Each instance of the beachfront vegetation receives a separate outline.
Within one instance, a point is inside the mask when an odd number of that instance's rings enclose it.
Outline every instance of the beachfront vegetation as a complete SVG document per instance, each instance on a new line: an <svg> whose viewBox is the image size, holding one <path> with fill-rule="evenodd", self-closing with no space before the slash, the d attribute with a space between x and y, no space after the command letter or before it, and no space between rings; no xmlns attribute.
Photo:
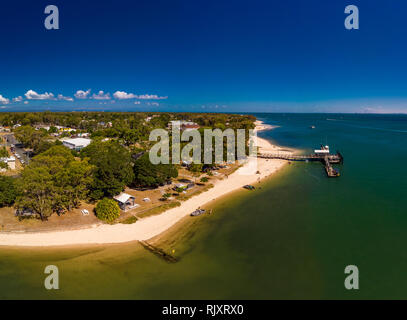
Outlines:
<svg viewBox="0 0 407 320"><path fill-rule="evenodd" d="M189 170L190 171L195 173L202 172L203 170L203 164L193 163L191 163L188 168Z"/></svg>
<svg viewBox="0 0 407 320"><path fill-rule="evenodd" d="M164 201L171 197L172 195L173 194L166 192L168 193L164 193L162 196L162 200Z"/></svg>
<svg viewBox="0 0 407 320"><path fill-rule="evenodd" d="M87 199L89 187L92 182L92 178L93 166L89 164L87 160L80 160L74 158L68 149L62 146L54 146L45 152L33 158L30 164L23 171L20 179L18 179L19 191L21 195L17 198L16 207L22 210L29 210L38 214L44 221L54 212L61 214L78 206L81 200Z"/></svg>
<svg viewBox="0 0 407 320"><path fill-rule="evenodd" d="M17 196L18 192L15 183L15 179L5 176L0 176L0 207L9 206L13 204Z"/></svg>
<svg viewBox="0 0 407 320"><path fill-rule="evenodd" d="M150 216L157 215L167 210L177 207L181 206L181 202L179 201L173 201L175 202L171 202L165 203L159 206L155 207L151 209L138 214L139 219L140 218L144 218Z"/></svg>
<svg viewBox="0 0 407 320"><path fill-rule="evenodd" d="M119 222L122 224L132 224L136 222L137 222L138 219L136 218L138 217L132 216L122 221Z"/></svg>
<svg viewBox="0 0 407 320"><path fill-rule="evenodd" d="M133 169L134 169L134 178L133 185L137 187L148 188L152 188L157 187L171 181L171 178L176 178L178 175L178 170L175 165L171 164L159 164L155 165L150 162L148 152L135 161Z"/></svg>
<svg viewBox="0 0 407 320"><path fill-rule="evenodd" d="M130 151L115 141L104 141L96 140L81 151L81 158L89 158L89 162L94 166L93 183L92 181L90 197L94 199L100 199L104 197L110 197L118 194L123 190L126 185L130 185L134 179L134 175L132 165L132 159Z"/></svg>
<svg viewBox="0 0 407 320"><path fill-rule="evenodd" d="M95 209L96 215L99 219L110 223L117 219L120 215L120 209L116 201L106 198L104 198L98 202Z"/></svg>

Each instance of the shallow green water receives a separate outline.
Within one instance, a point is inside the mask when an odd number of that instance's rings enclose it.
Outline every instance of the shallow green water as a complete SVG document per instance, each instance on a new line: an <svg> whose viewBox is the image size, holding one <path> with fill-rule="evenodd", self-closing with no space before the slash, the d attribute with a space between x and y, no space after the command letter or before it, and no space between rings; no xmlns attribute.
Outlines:
<svg viewBox="0 0 407 320"><path fill-rule="evenodd" d="M139 250L137 244L130 244L73 249L0 249L0 298L107 298L142 299L222 299L347 298L407 298L407 253L405 247L407 243L407 212L406 208L407 180L405 165L407 154L407 116L312 115L274 114L257 116L269 123L280 125L277 129L259 134L273 139L282 145L310 149L324 143L341 150L345 158L344 166L338 166L342 174L339 179L327 179L320 163L296 163L289 166L259 190L252 192L244 191L217 205L214 216L199 217L193 227L173 246L181 259L177 264L168 264L148 253ZM60 290L51 292L44 289L44 267L49 264L58 265L60 272ZM351 264L358 266L360 274L360 290L351 292L344 289L344 267ZM310 130L309 125L315 125L316 129Z"/></svg>

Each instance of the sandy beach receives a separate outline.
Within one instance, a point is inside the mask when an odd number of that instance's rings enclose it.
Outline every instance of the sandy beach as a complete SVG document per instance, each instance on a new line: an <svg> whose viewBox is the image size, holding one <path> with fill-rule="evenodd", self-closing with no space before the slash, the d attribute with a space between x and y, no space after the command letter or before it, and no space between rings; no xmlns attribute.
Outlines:
<svg viewBox="0 0 407 320"><path fill-rule="evenodd" d="M264 122L260 120L256 120L254 123L256 127L255 126L255 131L259 132L260 131L271 130L278 127L279 126L274 126L269 124L265 124Z"/></svg>
<svg viewBox="0 0 407 320"><path fill-rule="evenodd" d="M199 207L201 207L220 197L242 188L245 184L252 184L269 176L283 167L286 162L282 160L269 160L257 158L251 158L246 163L232 174L222 180L217 181L211 189L184 202L178 207L168 210L161 214L141 219L134 224L96 225L86 229L30 233L26 232L18 233L0 233L0 246L56 246L90 244L102 244L121 243L138 240L147 240L160 234L168 229L195 210ZM279 147L273 145L266 140L261 138L257 138L257 144L260 152L274 152L279 150ZM272 128L257 121L256 131L272 129Z"/></svg>

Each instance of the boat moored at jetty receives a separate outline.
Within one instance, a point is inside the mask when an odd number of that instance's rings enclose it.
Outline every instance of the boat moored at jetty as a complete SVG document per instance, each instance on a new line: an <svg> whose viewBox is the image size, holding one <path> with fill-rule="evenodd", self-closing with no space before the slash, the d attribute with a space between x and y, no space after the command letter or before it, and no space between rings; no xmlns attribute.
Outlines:
<svg viewBox="0 0 407 320"><path fill-rule="evenodd" d="M320 149L315 149L314 152L316 155L321 155L330 154L330 150L328 145L324 146L325 145L321 145Z"/></svg>

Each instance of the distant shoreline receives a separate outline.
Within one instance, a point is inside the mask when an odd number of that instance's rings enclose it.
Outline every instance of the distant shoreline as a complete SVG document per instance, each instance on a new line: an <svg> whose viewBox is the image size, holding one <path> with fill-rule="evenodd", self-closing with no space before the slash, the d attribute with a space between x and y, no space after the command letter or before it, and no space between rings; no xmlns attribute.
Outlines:
<svg viewBox="0 0 407 320"><path fill-rule="evenodd" d="M42 247L59 246L84 245L89 244L105 244L122 243L140 240L148 240L161 234L166 231L199 207L202 207L219 198L234 191L239 190L246 184L253 184L271 175L283 167L287 163L282 160L269 160L257 158L250 160L227 178L216 182L214 187L203 193L193 197L185 201L178 207L170 209L158 215L144 218L133 224L97 225L93 225L88 228L71 229L62 231L28 232L22 232L18 233L14 232L0 233L0 246ZM257 145L263 152L280 150L280 148L261 138L257 138ZM275 127L265 124L260 121L256 121L256 126L255 131L271 130Z"/></svg>
<svg viewBox="0 0 407 320"><path fill-rule="evenodd" d="M277 128L278 128L278 126L270 125L271 124L266 124L262 121L260 120L256 120L254 123L256 127L255 126L255 130L256 132L270 130Z"/></svg>

